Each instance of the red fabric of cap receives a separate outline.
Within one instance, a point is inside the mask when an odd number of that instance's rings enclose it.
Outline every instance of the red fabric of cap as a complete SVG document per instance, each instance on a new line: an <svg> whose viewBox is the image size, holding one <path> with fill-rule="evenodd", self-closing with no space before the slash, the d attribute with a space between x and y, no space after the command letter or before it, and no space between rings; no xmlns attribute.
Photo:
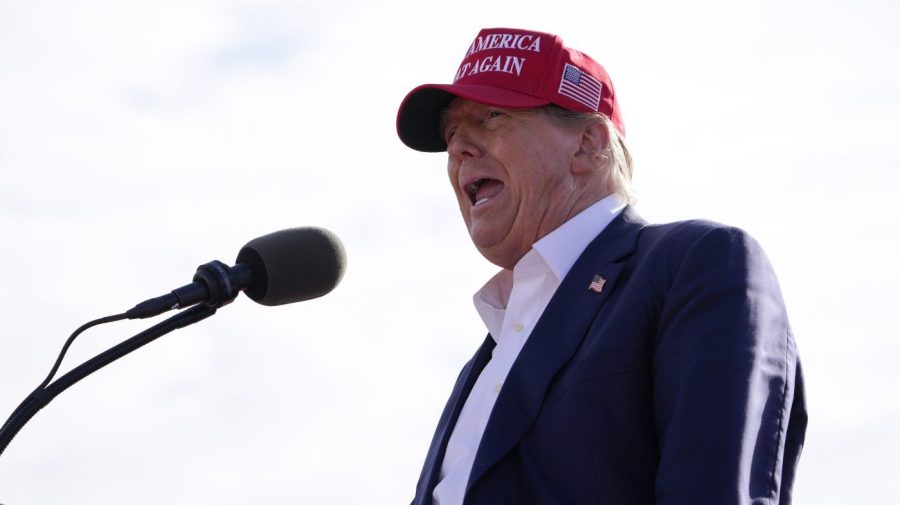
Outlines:
<svg viewBox="0 0 900 505"><path fill-rule="evenodd" d="M413 89L402 102L397 117L397 131L402 141L411 148L427 152L438 152L446 150L447 146L438 130L441 112L455 96L490 105L508 108L531 108L554 104L569 110L581 112L599 112L610 118L620 135L624 136L624 127L611 80L603 67L583 53L566 47L558 36L541 32L504 28L482 29L470 46L456 73L453 84L426 84Z"/></svg>

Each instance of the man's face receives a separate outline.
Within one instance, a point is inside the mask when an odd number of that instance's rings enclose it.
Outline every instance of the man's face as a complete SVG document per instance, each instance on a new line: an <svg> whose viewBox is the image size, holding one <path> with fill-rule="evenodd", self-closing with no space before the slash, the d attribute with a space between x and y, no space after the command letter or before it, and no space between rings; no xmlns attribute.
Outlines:
<svg viewBox="0 0 900 505"><path fill-rule="evenodd" d="M535 242L586 207L579 199L580 190L573 172L573 161L579 152L582 132L538 110L502 109L458 98L452 101L446 110L442 122L442 132L448 144L448 172L462 215L474 244L487 259L502 267L511 269Z"/></svg>

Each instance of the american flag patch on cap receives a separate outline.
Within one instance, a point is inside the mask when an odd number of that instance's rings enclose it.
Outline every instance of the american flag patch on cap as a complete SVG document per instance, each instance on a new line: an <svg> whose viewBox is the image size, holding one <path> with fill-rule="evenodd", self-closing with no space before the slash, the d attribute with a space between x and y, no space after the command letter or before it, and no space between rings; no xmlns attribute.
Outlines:
<svg viewBox="0 0 900 505"><path fill-rule="evenodd" d="M594 111L598 111L600 102L602 87L602 83L590 75L582 71L578 68L570 64L566 63L564 67L558 92L562 95L570 98L589 107Z"/></svg>

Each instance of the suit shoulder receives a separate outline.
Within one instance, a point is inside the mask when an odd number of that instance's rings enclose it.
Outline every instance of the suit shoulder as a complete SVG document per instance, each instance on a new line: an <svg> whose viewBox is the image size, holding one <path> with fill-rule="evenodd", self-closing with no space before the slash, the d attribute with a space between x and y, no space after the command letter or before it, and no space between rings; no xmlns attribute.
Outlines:
<svg viewBox="0 0 900 505"><path fill-rule="evenodd" d="M739 228L714 221L703 219L694 219L660 224L651 224L647 225L647 229L654 230L662 236L666 235L673 236L687 236L698 237L709 233L724 232L731 233L746 234L746 232Z"/></svg>
<svg viewBox="0 0 900 505"><path fill-rule="evenodd" d="M644 240L651 242L675 242L692 243L704 239L713 241L725 239L756 242L747 232L740 228L709 220L698 219L659 224L649 224L643 229Z"/></svg>
<svg viewBox="0 0 900 505"><path fill-rule="evenodd" d="M667 257L668 261L677 263L689 256L705 258L711 262L727 258L736 259L743 258L752 261L759 259L767 261L760 245L749 233L740 228L708 220L697 219L663 224L650 224L643 228L637 249L646 255Z"/></svg>

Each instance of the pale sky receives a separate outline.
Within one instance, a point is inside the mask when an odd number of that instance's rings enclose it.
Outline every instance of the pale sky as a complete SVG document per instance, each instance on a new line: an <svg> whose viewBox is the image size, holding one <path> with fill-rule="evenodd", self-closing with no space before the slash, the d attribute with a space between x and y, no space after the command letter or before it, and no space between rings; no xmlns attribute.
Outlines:
<svg viewBox="0 0 900 505"><path fill-rule="evenodd" d="M745 228L762 242L780 278L806 375L810 424L794 492L796 504L882 503L893 498L900 442L899 343L894 325L900 281L897 192L900 151L894 119L900 117L897 1L616 2L460 1L454 3L329 1L0 1L0 263L6 268L0 294L0 417L4 418L44 378L67 336L85 321L118 312L189 282L197 265L216 259L231 263L242 245L258 235L293 226L326 226L342 238L349 257L346 277L332 294L317 300L269 309L241 297L209 320L164 337L76 384L35 416L0 457L0 502L8 505L79 504L309 503L408 504L438 418L460 368L486 335L470 297L496 270L470 244L446 177L444 155L412 152L396 139L393 120L401 98L418 83L450 81L468 45L481 27L508 26L554 32L607 67L616 86L636 166L637 210L651 222L703 217ZM74 343L63 372L153 323L136 320L90 330Z"/></svg>

